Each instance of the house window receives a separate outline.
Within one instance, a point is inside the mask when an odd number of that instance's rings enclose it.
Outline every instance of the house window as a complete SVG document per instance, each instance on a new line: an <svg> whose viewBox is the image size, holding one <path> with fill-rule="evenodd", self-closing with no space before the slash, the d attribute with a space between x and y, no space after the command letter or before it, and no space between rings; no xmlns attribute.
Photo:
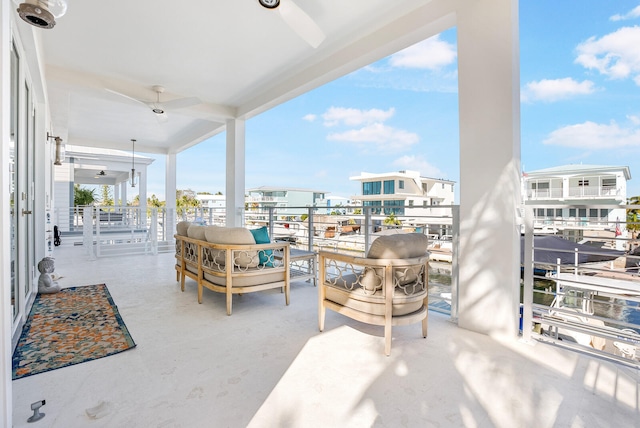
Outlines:
<svg viewBox="0 0 640 428"><path fill-rule="evenodd" d="M410 207L413 207L414 206L414 202L413 200L409 200L408 203Z"/></svg>
<svg viewBox="0 0 640 428"><path fill-rule="evenodd" d="M582 209L578 209L578 213L579 217L586 217L586 209L584 208L580 208Z"/></svg>
<svg viewBox="0 0 640 428"><path fill-rule="evenodd" d="M598 209L589 209L589 217L592 218L597 218L598 216Z"/></svg>
<svg viewBox="0 0 640 428"><path fill-rule="evenodd" d="M544 217L544 212L545 212L544 208L538 208L536 211L536 216L539 217Z"/></svg>
<svg viewBox="0 0 640 428"><path fill-rule="evenodd" d="M382 182L379 181L375 182L367 182L363 183L363 195L379 195L381 192L381 183Z"/></svg>
<svg viewBox="0 0 640 428"><path fill-rule="evenodd" d="M428 200L423 200L423 207L427 207L429 204L428 205Z"/></svg>
<svg viewBox="0 0 640 428"><path fill-rule="evenodd" d="M549 182L532 182L531 184L531 188L534 190L548 190L549 188Z"/></svg>
<svg viewBox="0 0 640 428"><path fill-rule="evenodd" d="M371 209L371 213L374 214L380 214L381 212L381 205L382 205L381 201L364 201L363 205L366 207L372 207Z"/></svg>
<svg viewBox="0 0 640 428"><path fill-rule="evenodd" d="M388 200L384 201L384 213L385 215L389 215L393 213L395 215L404 215L404 201L391 200Z"/></svg>
<svg viewBox="0 0 640 428"><path fill-rule="evenodd" d="M445 187L445 183L442 183L442 189L446 188Z"/></svg>
<svg viewBox="0 0 640 428"><path fill-rule="evenodd" d="M602 181L602 186L605 187L616 187L616 179L614 178L604 178Z"/></svg>
<svg viewBox="0 0 640 428"><path fill-rule="evenodd" d="M575 217L576 215L576 209L574 208L570 208L569 211L569 217Z"/></svg>
<svg viewBox="0 0 640 428"><path fill-rule="evenodd" d="M400 180L399 179L398 184L399 189L404 189L404 180Z"/></svg>
<svg viewBox="0 0 640 428"><path fill-rule="evenodd" d="M589 186L589 180L587 179L582 179L584 180L579 180L578 182L578 186Z"/></svg>
<svg viewBox="0 0 640 428"><path fill-rule="evenodd" d="M393 180L385 180L384 183L384 194L394 194L395 192L395 181Z"/></svg>
<svg viewBox="0 0 640 428"><path fill-rule="evenodd" d="M557 217L561 217L563 216L562 209L556 209L555 212L555 216Z"/></svg>
<svg viewBox="0 0 640 428"><path fill-rule="evenodd" d="M608 217L610 210L606 209L600 209L600 217L603 218L608 218Z"/></svg>

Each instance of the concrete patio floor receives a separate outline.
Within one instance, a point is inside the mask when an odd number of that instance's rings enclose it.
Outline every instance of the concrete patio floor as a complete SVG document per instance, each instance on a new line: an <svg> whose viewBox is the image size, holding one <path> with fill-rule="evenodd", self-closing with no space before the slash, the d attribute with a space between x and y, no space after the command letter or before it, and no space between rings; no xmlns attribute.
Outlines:
<svg viewBox="0 0 640 428"><path fill-rule="evenodd" d="M184 294L175 279L173 255L114 257L89 261L81 247L56 247L56 272L63 287L105 283L138 347L121 354L13 381L13 427L506 427L640 427L640 373L636 370L541 343L526 343L516 340L500 341L459 328L444 315L430 312L429 338L422 339L419 324L394 328L391 357L384 357L382 327L363 325L328 310L324 333L317 329L317 288L307 282L292 282L291 305L285 307L283 295L276 290L233 297L233 316L226 315L223 295L205 290L203 304L198 304L195 283L189 279ZM27 424L31 403L45 398L44 420ZM102 404L103 413L96 420L89 417L85 410Z"/></svg>

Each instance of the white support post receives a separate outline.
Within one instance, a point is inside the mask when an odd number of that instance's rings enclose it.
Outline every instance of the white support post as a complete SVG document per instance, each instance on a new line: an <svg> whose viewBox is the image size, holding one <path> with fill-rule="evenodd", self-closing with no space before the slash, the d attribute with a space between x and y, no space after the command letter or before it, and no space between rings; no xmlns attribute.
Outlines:
<svg viewBox="0 0 640 428"><path fill-rule="evenodd" d="M177 218L176 213L177 170L177 156L174 152L170 154L166 155L165 172L165 201L166 215L165 236L168 241L173 241L173 237L176 231Z"/></svg>
<svg viewBox="0 0 640 428"><path fill-rule="evenodd" d="M474 0L459 8L457 13L460 145L460 234L458 316L458 326L495 337L503 336L513 338L518 337L519 315L520 233L518 221L518 208L521 204L520 185L520 125L518 0Z"/></svg>
<svg viewBox="0 0 640 428"><path fill-rule="evenodd" d="M244 203L245 181L245 121L238 119L229 119L226 123L226 194L226 226L232 227L244 225Z"/></svg>

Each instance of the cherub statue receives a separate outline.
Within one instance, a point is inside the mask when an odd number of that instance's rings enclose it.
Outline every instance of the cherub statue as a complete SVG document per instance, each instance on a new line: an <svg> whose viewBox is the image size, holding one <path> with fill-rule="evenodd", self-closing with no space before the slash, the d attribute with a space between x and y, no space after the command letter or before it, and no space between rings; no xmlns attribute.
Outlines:
<svg viewBox="0 0 640 428"><path fill-rule="evenodd" d="M54 271L54 259L50 257L44 257L38 264L38 269L41 274L38 280L38 293L48 294L55 293L61 290L61 288L57 281L54 281L51 275Z"/></svg>

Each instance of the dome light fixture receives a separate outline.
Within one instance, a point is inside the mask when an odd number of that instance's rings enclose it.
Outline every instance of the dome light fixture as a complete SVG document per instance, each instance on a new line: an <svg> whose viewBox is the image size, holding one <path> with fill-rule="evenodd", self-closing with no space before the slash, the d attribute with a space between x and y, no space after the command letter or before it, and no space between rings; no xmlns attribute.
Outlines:
<svg viewBox="0 0 640 428"><path fill-rule="evenodd" d="M280 0L258 0L260 4L261 5L266 8L271 9L277 8L279 6L280 2Z"/></svg>
<svg viewBox="0 0 640 428"><path fill-rule="evenodd" d="M17 12L21 19L30 24L36 27L44 29L50 29L54 27L56 23L55 18L59 18L65 14L67 9L67 0L28 0L18 3L18 1L14 0L14 3L18 4Z"/></svg>

